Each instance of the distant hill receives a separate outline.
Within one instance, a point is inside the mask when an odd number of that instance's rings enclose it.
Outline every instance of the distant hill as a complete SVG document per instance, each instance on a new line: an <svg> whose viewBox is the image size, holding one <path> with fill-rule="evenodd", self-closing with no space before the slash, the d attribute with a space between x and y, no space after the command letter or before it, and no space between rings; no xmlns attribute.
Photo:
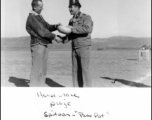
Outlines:
<svg viewBox="0 0 152 120"><path fill-rule="evenodd" d="M2 38L1 41L1 48L4 49L30 49L30 41L31 41L30 37L26 36L26 37L10 38ZM71 43L70 42L67 44L63 45L60 43L56 43L54 40L52 45L51 43L49 46L50 49L63 49L67 50L71 48Z"/></svg>
<svg viewBox="0 0 152 120"><path fill-rule="evenodd" d="M14 38L16 37L12 38L1 38L1 47L4 48L29 48L30 42L30 37L20 37Z"/></svg>
<svg viewBox="0 0 152 120"><path fill-rule="evenodd" d="M115 37L105 38L97 38L92 40L94 45L98 48L104 48L102 49L109 48L109 49L112 48L127 49L138 49L142 47L144 45L152 46L151 45L151 38L146 37L142 37L138 38L133 37L117 36L113 36Z"/></svg>
<svg viewBox="0 0 152 120"><path fill-rule="evenodd" d="M151 46L151 38L146 37L142 37L138 38L134 37L116 36L108 38L98 38L92 39L92 48L93 50L102 49L138 49L145 45ZM27 37L10 38L1 38L1 49L29 49L30 47L30 37L26 36ZM49 46L50 49L54 49L58 50L59 49L66 50L70 50L71 48L71 43L66 44L62 45L61 43L52 42L55 43Z"/></svg>

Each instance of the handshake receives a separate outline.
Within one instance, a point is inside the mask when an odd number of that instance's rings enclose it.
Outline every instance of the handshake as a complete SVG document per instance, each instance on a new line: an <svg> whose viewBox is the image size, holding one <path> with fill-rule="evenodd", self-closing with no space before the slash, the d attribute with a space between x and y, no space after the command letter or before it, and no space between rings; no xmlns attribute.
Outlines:
<svg viewBox="0 0 152 120"><path fill-rule="evenodd" d="M64 37L59 36L61 35L56 35L55 39L54 39L57 43L61 43L62 42L63 44L64 40Z"/></svg>

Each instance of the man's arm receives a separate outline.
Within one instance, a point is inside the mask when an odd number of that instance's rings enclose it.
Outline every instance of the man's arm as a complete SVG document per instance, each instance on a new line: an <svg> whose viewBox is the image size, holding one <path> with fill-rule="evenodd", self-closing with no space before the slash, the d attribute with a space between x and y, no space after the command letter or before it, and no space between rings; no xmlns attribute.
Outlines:
<svg viewBox="0 0 152 120"><path fill-rule="evenodd" d="M43 17L42 18L46 24L47 25L47 29L51 32L56 31L58 26L63 24L61 24L61 23L53 25L51 25L47 22L45 21Z"/></svg>
<svg viewBox="0 0 152 120"><path fill-rule="evenodd" d="M48 30L51 32L56 31L59 24L51 25L45 21L47 25Z"/></svg>
<svg viewBox="0 0 152 120"><path fill-rule="evenodd" d="M28 25L37 35L50 41L51 40L53 40L56 36L56 35L52 33L46 28L44 26L41 22L40 23L35 15L30 15L32 16L28 19L30 19L27 24L28 24Z"/></svg>
<svg viewBox="0 0 152 120"><path fill-rule="evenodd" d="M81 26L76 26L72 28L72 33L77 34L87 34L92 32L93 28L93 24L92 20L90 16L86 16L85 21L84 19L84 24Z"/></svg>

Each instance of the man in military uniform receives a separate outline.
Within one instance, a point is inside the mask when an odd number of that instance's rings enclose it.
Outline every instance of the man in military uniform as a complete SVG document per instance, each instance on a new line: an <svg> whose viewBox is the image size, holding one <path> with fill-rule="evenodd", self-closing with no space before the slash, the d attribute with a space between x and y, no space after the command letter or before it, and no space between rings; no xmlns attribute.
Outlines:
<svg viewBox="0 0 152 120"><path fill-rule="evenodd" d="M51 41L55 39L58 43L59 41L60 43L61 39L51 32L57 30L58 25L60 25L61 24L52 25L48 24L40 14L43 9L43 5L42 0L33 0L31 6L32 4L32 9L33 9L30 13L27 20L26 25L26 29L29 34L30 34L31 38L31 49L32 61L32 65L30 79L30 85L31 87L35 87L42 86L42 87L46 86L45 82L47 69L48 53L48 44L53 42Z"/></svg>
<svg viewBox="0 0 152 120"><path fill-rule="evenodd" d="M63 43L66 43L71 40L72 42L72 70L73 86L76 87L91 87L92 85L90 72L89 68L90 60L91 42L91 35L93 28L93 22L90 16L82 13L80 11L81 5L79 2L79 0L70 0L69 3L69 10L71 14L73 17L74 18L70 19L69 26L70 27L72 32L68 35L64 37L61 37L63 41Z"/></svg>

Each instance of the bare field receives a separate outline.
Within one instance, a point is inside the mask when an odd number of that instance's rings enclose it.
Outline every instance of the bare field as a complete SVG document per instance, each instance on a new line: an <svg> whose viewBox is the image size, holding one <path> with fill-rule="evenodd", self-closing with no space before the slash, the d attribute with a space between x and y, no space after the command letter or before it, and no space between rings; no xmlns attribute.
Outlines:
<svg viewBox="0 0 152 120"><path fill-rule="evenodd" d="M139 61L138 58L138 50L103 50L101 51L92 51L91 54L91 62L90 66L91 70L91 74L93 82L93 87L150 87L151 85L151 61ZM31 56L30 51L24 50L18 50L14 51L1 51L1 86L4 87L15 87L17 86L24 87L26 86L22 81L26 82L28 84L30 76L31 62ZM49 54L47 77L52 83L59 86L53 86L56 87L63 86L68 87L72 87L71 65L71 51L50 51ZM15 80L11 80L11 78L16 78Z"/></svg>

